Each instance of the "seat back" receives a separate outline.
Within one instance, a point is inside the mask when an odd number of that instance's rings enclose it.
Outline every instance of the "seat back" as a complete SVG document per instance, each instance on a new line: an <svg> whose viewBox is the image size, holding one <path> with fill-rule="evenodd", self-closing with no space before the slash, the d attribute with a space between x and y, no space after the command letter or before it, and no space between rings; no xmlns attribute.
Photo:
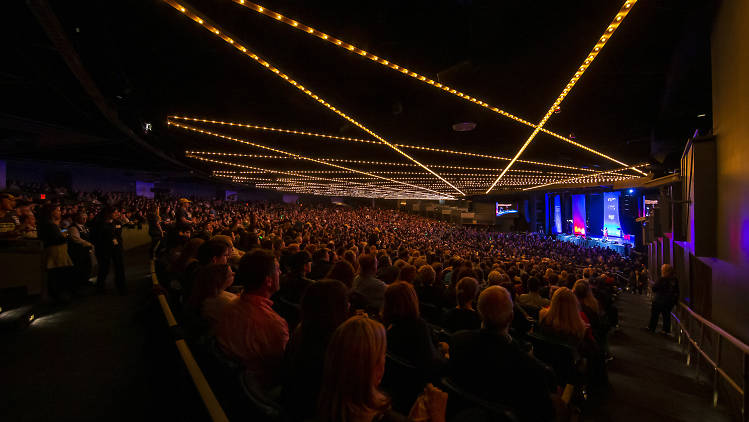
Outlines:
<svg viewBox="0 0 749 422"><path fill-rule="evenodd" d="M266 393L251 375L244 371L238 375L239 384L245 400L249 408L247 409L250 417L254 420L273 422L282 421L286 420L282 407L277 403L268 397Z"/></svg>
<svg viewBox="0 0 749 422"><path fill-rule="evenodd" d="M407 414L418 396L423 390L427 382L427 377L420 369L403 358L387 353L385 371L381 384L383 389L391 396L393 408L399 412Z"/></svg>
<svg viewBox="0 0 749 422"><path fill-rule="evenodd" d="M420 311L421 317L430 323L439 326L443 325L444 319L444 312L442 308L438 305L433 304L425 302L420 302Z"/></svg>
<svg viewBox="0 0 749 422"><path fill-rule="evenodd" d="M501 404L488 401L473 394L463 389L456 384L449 378L443 378L440 382L442 390L448 393L448 401L447 406L446 419L452 422L516 422L517 418L514 411L510 408Z"/></svg>
<svg viewBox="0 0 749 422"><path fill-rule="evenodd" d="M527 335L527 340L532 344L534 356L548 365L555 371L558 386L564 386L567 384L577 385L581 383L581 375L578 371L578 365L581 358L576 348L569 344L565 343L554 337L537 333L531 333Z"/></svg>

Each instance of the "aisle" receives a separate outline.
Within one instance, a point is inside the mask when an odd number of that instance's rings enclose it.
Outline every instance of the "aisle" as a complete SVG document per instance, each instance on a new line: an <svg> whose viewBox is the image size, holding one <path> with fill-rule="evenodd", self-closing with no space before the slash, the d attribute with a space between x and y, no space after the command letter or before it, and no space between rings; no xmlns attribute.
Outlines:
<svg viewBox="0 0 749 422"><path fill-rule="evenodd" d="M41 316L27 328L3 333L3 340L0 344L0 371L2 375L3 393L0 397L0 413L5 421L60 421L181 420L199 417L204 411L171 341L160 310L151 303L150 280L145 278L148 272L147 247L129 251L125 257L130 295L119 297L111 283L105 295L92 295L88 292L54 313Z"/></svg>
<svg viewBox="0 0 749 422"><path fill-rule="evenodd" d="M620 311L620 330L613 334L611 340L611 351L616 358L609 364L609 373L612 391L601 406L588 412L583 419L587 421L665 421L730 421L731 417L724 408L713 409L711 402L712 391L710 386L696 382L694 369L685 367L685 358L674 337L651 333L643 329L647 324L649 317L650 302L647 297L622 293L618 303Z"/></svg>

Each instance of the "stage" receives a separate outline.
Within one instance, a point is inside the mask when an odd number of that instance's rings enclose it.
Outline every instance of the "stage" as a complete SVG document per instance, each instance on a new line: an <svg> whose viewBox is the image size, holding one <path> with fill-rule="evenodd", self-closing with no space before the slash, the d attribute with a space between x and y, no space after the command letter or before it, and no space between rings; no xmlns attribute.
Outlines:
<svg viewBox="0 0 749 422"><path fill-rule="evenodd" d="M556 238L560 240L573 243L580 246L591 247L598 247L611 249L623 256L629 256L629 251L633 246L631 242L621 238L608 237L608 241L604 241L603 238L587 238L579 235L557 234Z"/></svg>

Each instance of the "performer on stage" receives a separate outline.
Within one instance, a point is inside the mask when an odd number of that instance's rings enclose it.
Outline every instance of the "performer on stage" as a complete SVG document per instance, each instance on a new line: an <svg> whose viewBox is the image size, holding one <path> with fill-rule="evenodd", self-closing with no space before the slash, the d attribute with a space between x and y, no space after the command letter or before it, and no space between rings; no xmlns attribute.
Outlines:
<svg viewBox="0 0 749 422"><path fill-rule="evenodd" d="M608 231L607 227L604 227L603 234L603 239L604 241L608 241Z"/></svg>

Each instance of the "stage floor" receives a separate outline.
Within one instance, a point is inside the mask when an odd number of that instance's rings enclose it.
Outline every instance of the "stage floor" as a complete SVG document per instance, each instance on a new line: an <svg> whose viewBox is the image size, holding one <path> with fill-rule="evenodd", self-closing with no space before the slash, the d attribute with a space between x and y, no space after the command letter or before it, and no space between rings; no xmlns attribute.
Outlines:
<svg viewBox="0 0 749 422"><path fill-rule="evenodd" d="M581 236L564 234L558 234L557 239L573 243L581 246L606 248L614 250L621 255L626 256L628 255L629 251L633 246L631 243L621 238L617 238L609 237L607 242L602 238L596 238L590 237L586 238Z"/></svg>

